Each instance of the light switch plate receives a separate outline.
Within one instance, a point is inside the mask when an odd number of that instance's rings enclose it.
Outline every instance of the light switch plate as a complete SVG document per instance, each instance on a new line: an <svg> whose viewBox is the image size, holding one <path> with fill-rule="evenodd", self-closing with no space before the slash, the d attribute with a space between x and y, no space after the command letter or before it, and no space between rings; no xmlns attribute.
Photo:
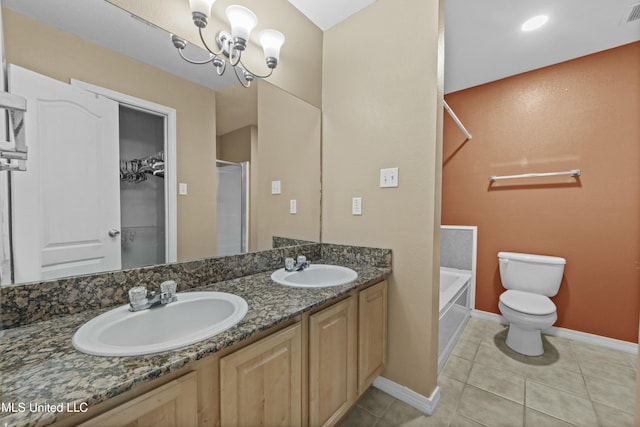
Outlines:
<svg viewBox="0 0 640 427"><path fill-rule="evenodd" d="M393 168L380 169L380 188L394 187L398 187L398 168L396 167Z"/></svg>
<svg viewBox="0 0 640 427"><path fill-rule="evenodd" d="M279 181L272 181L272 189L271 194L281 194L281 181L277 180Z"/></svg>
<svg viewBox="0 0 640 427"><path fill-rule="evenodd" d="M352 198L352 215L362 215L362 198L360 197L356 197Z"/></svg>
<svg viewBox="0 0 640 427"><path fill-rule="evenodd" d="M187 184L185 183L179 183L179 195L187 195L188 193Z"/></svg>
<svg viewBox="0 0 640 427"><path fill-rule="evenodd" d="M293 200L290 200L290 214L296 214L297 212L297 202L295 199L291 199Z"/></svg>

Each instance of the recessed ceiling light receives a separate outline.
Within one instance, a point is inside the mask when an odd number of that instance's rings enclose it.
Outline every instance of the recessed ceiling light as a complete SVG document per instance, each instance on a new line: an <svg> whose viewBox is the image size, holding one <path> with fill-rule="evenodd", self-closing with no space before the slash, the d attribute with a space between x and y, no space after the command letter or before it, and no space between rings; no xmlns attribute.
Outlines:
<svg viewBox="0 0 640 427"><path fill-rule="evenodd" d="M521 27L522 31L531 31L539 28L545 24L548 20L548 16L546 15L539 15L531 18L524 22Z"/></svg>

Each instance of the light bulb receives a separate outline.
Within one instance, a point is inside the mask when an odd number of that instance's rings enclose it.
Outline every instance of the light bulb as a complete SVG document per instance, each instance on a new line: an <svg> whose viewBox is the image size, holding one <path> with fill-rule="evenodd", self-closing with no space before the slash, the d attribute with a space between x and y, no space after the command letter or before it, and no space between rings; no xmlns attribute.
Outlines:
<svg viewBox="0 0 640 427"><path fill-rule="evenodd" d="M231 25L231 29L232 38L235 44L235 48L239 50L244 50L250 34L257 24L257 17L252 11L245 7L237 5L232 5L226 8L226 15Z"/></svg>
<svg viewBox="0 0 640 427"><path fill-rule="evenodd" d="M279 31L271 29L260 31L259 36L260 45L262 45L266 61L269 68L276 68L279 58L280 50L285 41L285 36Z"/></svg>
<svg viewBox="0 0 640 427"><path fill-rule="evenodd" d="M531 31L539 28L543 26L548 20L548 16L546 15L539 15L531 18L524 22L521 27L522 31Z"/></svg>
<svg viewBox="0 0 640 427"><path fill-rule="evenodd" d="M200 28L206 27L208 18L211 13L212 6L215 0L189 0L193 18L194 24Z"/></svg>

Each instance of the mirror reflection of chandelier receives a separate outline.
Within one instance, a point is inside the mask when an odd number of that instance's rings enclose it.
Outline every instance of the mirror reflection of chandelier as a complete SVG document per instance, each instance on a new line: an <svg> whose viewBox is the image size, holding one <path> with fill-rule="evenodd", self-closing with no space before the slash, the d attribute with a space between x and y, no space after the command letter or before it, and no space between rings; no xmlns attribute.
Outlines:
<svg viewBox="0 0 640 427"><path fill-rule="evenodd" d="M238 80L244 87L248 87L255 78L268 78L277 66L281 47L284 43L285 37L281 32L271 29L262 30L259 34L259 40L264 52L265 62L270 71L266 74L261 75L249 70L242 60L242 55L247 47L247 43L251 32L257 25L257 17L252 11L245 7L237 5L231 5L226 8L226 15L231 27L231 33L220 29L215 38L219 50L215 51L210 48L203 36L203 30L207 25L213 4L216 0L190 0L193 22L197 26L202 43L210 54L210 58L206 60L193 60L186 57L183 50L187 46L187 41L173 34L172 41L182 58L189 63L200 65L211 63L216 69L217 75L222 76L226 70L227 62L222 55L228 59Z"/></svg>

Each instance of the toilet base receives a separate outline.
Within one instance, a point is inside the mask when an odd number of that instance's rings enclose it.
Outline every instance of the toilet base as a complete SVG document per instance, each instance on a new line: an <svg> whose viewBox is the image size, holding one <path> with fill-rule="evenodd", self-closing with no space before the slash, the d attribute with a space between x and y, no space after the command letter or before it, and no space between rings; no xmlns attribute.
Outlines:
<svg viewBox="0 0 640 427"><path fill-rule="evenodd" d="M544 352L541 336L541 332L539 329L531 330L526 330L519 327L515 323L510 323L506 340L507 346L518 353L529 356L538 356L543 354Z"/></svg>

